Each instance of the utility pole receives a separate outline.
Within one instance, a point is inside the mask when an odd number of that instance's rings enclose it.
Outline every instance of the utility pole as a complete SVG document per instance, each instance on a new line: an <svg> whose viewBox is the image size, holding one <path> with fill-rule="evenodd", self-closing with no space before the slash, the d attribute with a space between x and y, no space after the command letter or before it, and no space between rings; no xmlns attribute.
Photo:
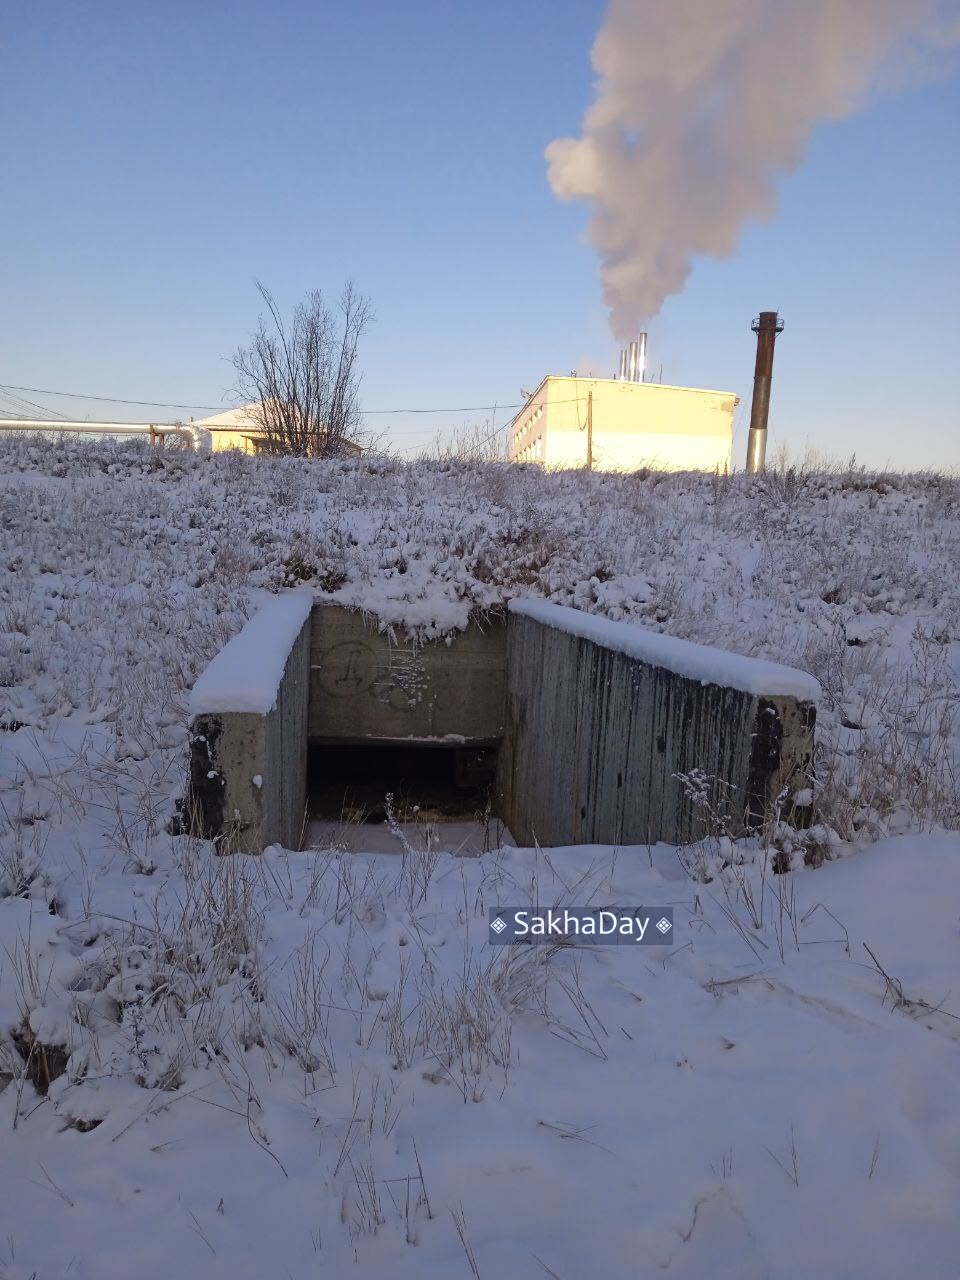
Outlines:
<svg viewBox="0 0 960 1280"><path fill-rule="evenodd" d="M593 465L593 450L592 446L593 436L593 393L592 388L588 393L587 416L587 469L592 471Z"/></svg>
<svg viewBox="0 0 960 1280"><path fill-rule="evenodd" d="M757 335L757 349L752 407L747 449L746 468L747 473L758 473L764 470L775 341L784 326L776 311L760 313L750 326Z"/></svg>

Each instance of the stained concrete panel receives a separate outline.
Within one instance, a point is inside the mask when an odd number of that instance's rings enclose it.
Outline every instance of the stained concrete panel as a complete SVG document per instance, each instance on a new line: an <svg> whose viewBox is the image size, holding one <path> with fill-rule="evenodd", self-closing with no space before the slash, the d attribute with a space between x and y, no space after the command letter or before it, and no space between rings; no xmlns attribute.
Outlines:
<svg viewBox="0 0 960 1280"><path fill-rule="evenodd" d="M796 802L811 780L816 706L801 692L816 685L801 673L691 645L668 643L629 626L617 635L576 611L540 606L554 626L522 609L477 618L449 643L420 644L381 633L359 613L332 606L315 606L291 646L273 708L267 713L221 710L194 718L189 805L194 830L228 847L258 852L271 841L299 848L305 811L308 743L367 744L499 745L495 810L519 842L531 844L689 842L721 827L735 835L754 828L777 809L797 826L809 821L809 810ZM676 775L702 771L717 819L695 803ZM713 680L696 676L701 661Z"/></svg>
<svg viewBox="0 0 960 1280"><path fill-rule="evenodd" d="M740 833L757 824L779 803L785 816L802 823L806 815L792 806L793 797L810 783L815 713L813 705L782 695L768 697L683 676L529 617L512 615L509 620L507 722L498 775L499 813L519 842L544 844L688 842L703 837L714 823L694 802L676 775L700 770L709 778L709 795L732 832Z"/></svg>
<svg viewBox="0 0 960 1280"><path fill-rule="evenodd" d="M392 636L379 631L375 621L361 613L335 606L317 605L313 612L310 660L310 703L308 735L312 742L362 742L374 739L401 741L462 741L466 744L496 742L504 732L506 693L506 619L502 611L477 616L449 641L417 643L400 630Z"/></svg>
<svg viewBox="0 0 960 1280"><path fill-rule="evenodd" d="M306 818L307 737L310 637L310 620L308 615L288 653L272 709L266 713L221 711L195 715L191 725L190 781L184 806L188 829L204 838L216 840L222 852L259 852L272 842L299 849Z"/></svg>

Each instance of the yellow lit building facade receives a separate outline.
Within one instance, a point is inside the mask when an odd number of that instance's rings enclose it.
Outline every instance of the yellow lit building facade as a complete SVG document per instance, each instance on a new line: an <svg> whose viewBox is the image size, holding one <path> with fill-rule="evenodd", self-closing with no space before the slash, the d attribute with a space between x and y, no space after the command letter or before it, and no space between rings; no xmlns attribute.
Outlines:
<svg viewBox="0 0 960 1280"><path fill-rule="evenodd" d="M207 418L191 422L189 427L208 434L211 449L216 452L234 449L247 453L270 452L269 442L259 426L255 415L258 405L253 403L234 409L228 410ZM359 457L363 450L353 440L343 439L340 445L340 451L344 456Z"/></svg>
<svg viewBox="0 0 960 1280"><path fill-rule="evenodd" d="M725 471L730 467L735 406L740 402L733 393L614 379L571 377L546 376L513 422L509 456L512 461L537 463L548 468L590 467L607 471L641 469Z"/></svg>

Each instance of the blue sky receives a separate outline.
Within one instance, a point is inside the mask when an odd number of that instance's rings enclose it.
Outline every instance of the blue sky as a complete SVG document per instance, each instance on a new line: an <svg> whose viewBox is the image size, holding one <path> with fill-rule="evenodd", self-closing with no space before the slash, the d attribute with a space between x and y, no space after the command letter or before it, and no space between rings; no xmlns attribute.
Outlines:
<svg viewBox="0 0 960 1280"><path fill-rule="evenodd" d="M0 210L4 268L0 382L213 405L231 403L231 354L257 321L256 277L287 306L317 285L335 294L348 275L372 298L378 320L363 347L365 407L506 405L546 374L591 365L612 375L617 357L601 303L596 258L583 239L587 209L558 203L548 188L542 150L552 138L576 133L593 91L589 52L605 6L598 0L490 0L470 6L437 0L328 2L78 3L9 5L5 22L0 134L7 188ZM650 367L667 382L735 390L743 399L735 456L744 449L755 347L748 323L760 309L779 308L787 323L776 357L770 441L878 464L960 466L956 351L960 334L960 175L955 157L960 87L956 75L875 101L856 116L816 131L804 166L779 182L779 211L771 224L747 226L735 256L724 262L698 261L684 293L670 300L650 329ZM378 417L370 420L407 450L490 412ZM150 412L36 395L31 399L77 417L143 418Z"/></svg>

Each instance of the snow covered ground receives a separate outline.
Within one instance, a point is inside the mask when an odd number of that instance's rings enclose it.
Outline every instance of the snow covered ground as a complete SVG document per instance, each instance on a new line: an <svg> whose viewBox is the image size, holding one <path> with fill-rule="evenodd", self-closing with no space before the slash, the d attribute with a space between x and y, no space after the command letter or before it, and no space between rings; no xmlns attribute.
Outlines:
<svg viewBox="0 0 960 1280"><path fill-rule="evenodd" d="M960 485L954 478L781 470L762 477L552 475L505 465L294 462L152 452L132 444L0 440L0 1272L4 1280L192 1276L546 1276L891 1277L921 1266L932 1277L960 1275L960 799L957 782L960 609ZM822 684L817 826L811 834L776 830L734 845L720 831L700 848L501 849L473 858L413 846L404 855L327 851L216 859L207 845L163 831L182 786L189 693L202 666L242 624L261 591L304 584L430 637L464 624L470 608L529 594L676 636L796 665ZM490 946L489 906L673 906L677 935L668 946Z"/></svg>

